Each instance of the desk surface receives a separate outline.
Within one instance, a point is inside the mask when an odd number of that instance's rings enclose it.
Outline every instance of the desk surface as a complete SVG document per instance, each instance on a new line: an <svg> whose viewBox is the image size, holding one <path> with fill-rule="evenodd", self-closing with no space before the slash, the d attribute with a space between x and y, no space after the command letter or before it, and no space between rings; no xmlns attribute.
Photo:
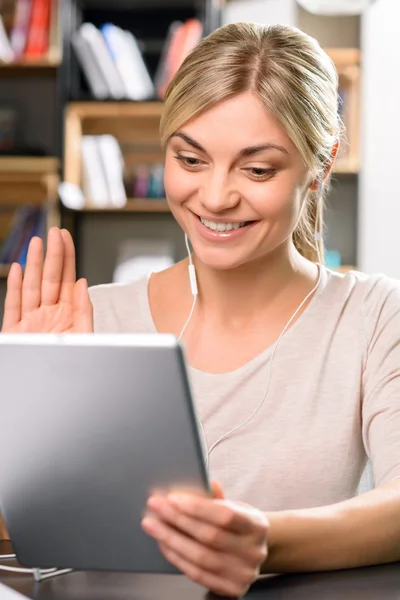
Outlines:
<svg viewBox="0 0 400 600"><path fill-rule="evenodd" d="M114 600L191 600L212 600L218 598L183 577L172 575L145 575L77 572L59 576L36 584L30 575L11 574L0 572L0 581L30 599L37 600ZM329 573L276 576L264 579L256 583L245 598L249 600L338 600L400 600L400 563L391 565ZM6 546L0 543L0 553L7 552ZM3 563L11 565L10 561Z"/></svg>

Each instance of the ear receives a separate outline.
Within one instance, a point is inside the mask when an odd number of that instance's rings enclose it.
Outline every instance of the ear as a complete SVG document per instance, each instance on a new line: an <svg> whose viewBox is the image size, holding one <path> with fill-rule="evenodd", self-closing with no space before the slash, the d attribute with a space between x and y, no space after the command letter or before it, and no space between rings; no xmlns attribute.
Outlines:
<svg viewBox="0 0 400 600"><path fill-rule="evenodd" d="M330 161L326 165L323 173L322 180L317 178L313 180L309 187L313 191L317 191L321 183L325 181L331 171L339 150L339 140L337 140L332 148L331 157Z"/></svg>

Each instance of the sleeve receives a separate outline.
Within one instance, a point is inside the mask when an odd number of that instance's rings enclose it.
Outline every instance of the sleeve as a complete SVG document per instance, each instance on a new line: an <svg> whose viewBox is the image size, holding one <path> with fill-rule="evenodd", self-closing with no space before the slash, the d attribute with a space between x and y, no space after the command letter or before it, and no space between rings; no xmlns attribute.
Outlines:
<svg viewBox="0 0 400 600"><path fill-rule="evenodd" d="M400 282L382 277L375 280L368 293L363 306L363 315L366 340L366 348L362 386L362 431L365 450L372 463L375 485L378 486L400 476Z"/></svg>

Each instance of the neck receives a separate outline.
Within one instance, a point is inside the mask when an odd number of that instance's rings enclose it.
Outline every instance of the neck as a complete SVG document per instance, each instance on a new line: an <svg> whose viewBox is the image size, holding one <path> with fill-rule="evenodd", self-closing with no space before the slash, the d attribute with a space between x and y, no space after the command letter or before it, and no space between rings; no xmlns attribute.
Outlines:
<svg viewBox="0 0 400 600"><path fill-rule="evenodd" d="M318 269L315 265L300 255L293 244L279 248L268 256L231 270L214 270L203 264L195 255L193 259L196 269L199 291L199 305L203 313L212 316L219 323L244 324L275 306L286 305L293 299L304 296L311 290L317 279Z"/></svg>

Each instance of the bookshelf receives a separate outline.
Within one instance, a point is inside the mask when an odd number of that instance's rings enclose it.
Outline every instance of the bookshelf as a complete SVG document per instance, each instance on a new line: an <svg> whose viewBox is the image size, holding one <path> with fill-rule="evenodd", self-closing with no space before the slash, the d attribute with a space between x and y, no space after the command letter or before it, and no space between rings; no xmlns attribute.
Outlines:
<svg viewBox="0 0 400 600"><path fill-rule="evenodd" d="M0 119L0 224L0 237L3 244L11 234L22 210L26 209L31 210L30 224L33 232L33 216L36 212L42 226L44 236L48 227L61 224L58 194L61 167L60 136L62 129L61 92L62 87L60 77L63 53L63 27L61 12L64 6L62 0L51 0L49 21L41 39L48 37L47 47L37 48L31 54L25 53L9 62L0 61L0 111L14 112L14 122L7 125ZM5 280L9 273L10 265L0 263L0 302L5 298ZM10 40L12 30L16 23L16 13L7 13L7 25L6 29ZM20 31L27 41L33 33L33 21L29 20ZM15 242L21 253L24 246L21 236L28 236L28 220L24 229L20 228L20 238L15 238ZM3 4L0 5L0 15L3 19ZM4 137L10 132L9 137Z"/></svg>
<svg viewBox="0 0 400 600"><path fill-rule="evenodd" d="M58 203L58 189L60 160L56 157L15 157L0 157L0 235L5 239L12 226L15 212L23 206L46 206L46 229L54 225L60 225L60 213ZM0 264L0 279L6 278L9 271L10 265Z"/></svg>
<svg viewBox="0 0 400 600"><path fill-rule="evenodd" d="M87 135L96 135L109 134L114 136L119 143L124 157L125 170L128 174L136 163L150 164L163 162L163 154L161 150L158 130L162 107L161 102L145 102L141 103L129 102L113 103L103 102L87 103L71 103L66 110L65 127L64 180L71 183L81 186L82 180L82 167L81 154L82 136ZM144 205L148 209L149 202ZM158 198L153 202L159 202Z"/></svg>

